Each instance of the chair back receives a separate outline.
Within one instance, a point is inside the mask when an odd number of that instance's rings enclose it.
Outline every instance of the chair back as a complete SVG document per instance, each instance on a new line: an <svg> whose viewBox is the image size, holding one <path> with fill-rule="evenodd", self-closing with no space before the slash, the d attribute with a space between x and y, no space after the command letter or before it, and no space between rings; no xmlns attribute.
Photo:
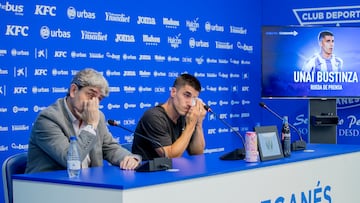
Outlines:
<svg viewBox="0 0 360 203"><path fill-rule="evenodd" d="M15 174L23 174L25 171L27 160L27 152L23 152L11 156L6 159L3 163L2 168L2 175L3 181L4 195L5 203L12 203L13 201L13 194L12 179L12 175Z"/></svg>

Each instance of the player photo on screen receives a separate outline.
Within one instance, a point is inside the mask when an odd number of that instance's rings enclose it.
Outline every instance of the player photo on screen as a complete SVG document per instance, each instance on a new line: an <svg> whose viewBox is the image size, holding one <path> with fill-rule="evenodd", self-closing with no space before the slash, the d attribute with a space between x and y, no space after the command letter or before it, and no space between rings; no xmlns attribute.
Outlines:
<svg viewBox="0 0 360 203"><path fill-rule="evenodd" d="M359 77L360 47L355 45L360 43L360 28L356 27L325 27L321 26L313 27L292 27L266 26L262 28L262 97L280 97L315 98L319 97L323 98L340 97L356 97L360 96Z"/></svg>

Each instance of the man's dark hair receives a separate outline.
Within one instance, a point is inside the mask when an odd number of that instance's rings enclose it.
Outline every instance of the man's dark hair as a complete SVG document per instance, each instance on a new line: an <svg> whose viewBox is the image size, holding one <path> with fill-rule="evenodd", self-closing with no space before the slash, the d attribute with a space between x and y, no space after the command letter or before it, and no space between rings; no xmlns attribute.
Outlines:
<svg viewBox="0 0 360 203"><path fill-rule="evenodd" d="M190 74L184 73L185 74L181 74L179 77L178 76L174 82L173 87L178 88L182 87L186 85L188 85L192 87L199 92L201 91L201 85L198 79Z"/></svg>
<svg viewBox="0 0 360 203"><path fill-rule="evenodd" d="M319 33L318 40L320 41L326 36L334 36L332 32L328 31L322 31Z"/></svg>

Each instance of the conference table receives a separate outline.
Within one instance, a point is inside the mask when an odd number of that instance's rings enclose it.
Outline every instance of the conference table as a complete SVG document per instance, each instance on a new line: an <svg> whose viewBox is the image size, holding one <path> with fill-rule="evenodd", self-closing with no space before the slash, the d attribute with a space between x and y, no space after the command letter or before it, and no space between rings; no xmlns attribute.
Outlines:
<svg viewBox="0 0 360 203"><path fill-rule="evenodd" d="M65 170L59 171L17 175L13 176L14 203L33 202L71 203L80 202L125 202L139 202L174 203L187 202L208 203L212 202L223 203L236 202L253 203L261 203L330 202L341 202L356 203L360 202L359 188L360 178L360 145L314 144L308 144L306 151L293 151L290 157L260 162L250 163L243 160L220 160L219 157L225 152L207 153L202 155L173 158L173 168L165 171L147 172L140 172L123 170L115 166L107 166L82 169L79 179L69 179Z"/></svg>

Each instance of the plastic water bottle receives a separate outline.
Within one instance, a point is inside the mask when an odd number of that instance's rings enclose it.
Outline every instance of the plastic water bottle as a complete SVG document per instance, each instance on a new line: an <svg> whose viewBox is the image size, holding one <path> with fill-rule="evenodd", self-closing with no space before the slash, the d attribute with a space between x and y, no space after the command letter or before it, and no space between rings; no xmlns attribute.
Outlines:
<svg viewBox="0 0 360 203"><path fill-rule="evenodd" d="M68 150L67 159L67 170L69 178L75 178L79 177L81 168L81 164L79 152L77 145L77 137L75 136L71 136L70 139L70 145Z"/></svg>
<svg viewBox="0 0 360 203"><path fill-rule="evenodd" d="M283 119L282 132L282 136L283 152L285 157L289 157L291 154L291 138L290 129L288 121L288 117L286 116L284 116Z"/></svg>

